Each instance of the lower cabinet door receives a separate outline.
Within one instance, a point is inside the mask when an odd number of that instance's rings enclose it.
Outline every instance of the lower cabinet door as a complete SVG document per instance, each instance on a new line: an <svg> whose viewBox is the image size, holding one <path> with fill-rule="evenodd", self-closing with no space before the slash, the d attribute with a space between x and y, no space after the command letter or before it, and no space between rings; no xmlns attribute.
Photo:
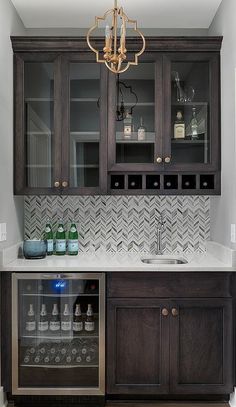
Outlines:
<svg viewBox="0 0 236 407"><path fill-rule="evenodd" d="M141 299L108 299L108 306L107 331L107 394L132 394L136 395L141 394L160 394L169 393L169 307L165 300L147 299L139 298Z"/></svg>
<svg viewBox="0 0 236 407"><path fill-rule="evenodd" d="M198 299L196 300L178 300L174 302L170 309L170 392L173 394L225 394L229 393L233 390L232 381L233 358L232 351L232 304L231 300L217 299Z"/></svg>

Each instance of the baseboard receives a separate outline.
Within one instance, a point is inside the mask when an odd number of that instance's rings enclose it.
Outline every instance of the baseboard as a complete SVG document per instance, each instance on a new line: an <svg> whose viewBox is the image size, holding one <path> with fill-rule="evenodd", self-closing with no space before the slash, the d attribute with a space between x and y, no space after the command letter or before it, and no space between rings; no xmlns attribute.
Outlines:
<svg viewBox="0 0 236 407"><path fill-rule="evenodd" d="M0 407L7 407L8 403L7 401L6 394L4 392L3 387L0 387Z"/></svg>
<svg viewBox="0 0 236 407"><path fill-rule="evenodd" d="M234 392L230 395L230 402L229 400L230 407L236 407L236 388L234 388Z"/></svg>

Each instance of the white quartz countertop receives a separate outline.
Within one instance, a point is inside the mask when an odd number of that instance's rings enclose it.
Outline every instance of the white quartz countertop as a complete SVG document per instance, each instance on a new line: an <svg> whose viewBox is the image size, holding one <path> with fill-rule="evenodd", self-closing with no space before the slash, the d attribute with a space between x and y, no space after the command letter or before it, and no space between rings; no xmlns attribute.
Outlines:
<svg viewBox="0 0 236 407"><path fill-rule="evenodd" d="M166 254L162 257L175 257L187 259L188 263L175 265L146 264L141 261L142 258L146 258L155 257L155 255L146 253L142 253L122 252L118 253L100 252L94 252L80 253L76 256L49 256L41 260L28 260L19 258L9 262L5 261L0 271L9 271L26 272L30 271L37 272L50 272L61 271L65 272L69 271L78 272L158 272L180 271L185 272L209 272L211 271L228 272L236 271L235 251L213 242L207 242L206 253L196 253L188 254L182 253L171 255Z"/></svg>

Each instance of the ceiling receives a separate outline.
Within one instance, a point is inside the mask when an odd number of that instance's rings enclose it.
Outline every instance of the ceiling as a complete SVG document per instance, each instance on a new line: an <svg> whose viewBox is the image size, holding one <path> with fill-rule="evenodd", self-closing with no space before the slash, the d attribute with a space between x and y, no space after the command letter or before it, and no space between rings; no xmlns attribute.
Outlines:
<svg viewBox="0 0 236 407"><path fill-rule="evenodd" d="M118 4L123 6L127 15L131 18L138 19L139 27L150 28L208 28L216 12L221 0L133 0L118 0ZM26 28L84 28L89 27L93 24L95 15L101 16L109 8L113 7L113 0L15 0L9 0L13 3L19 14Z"/></svg>

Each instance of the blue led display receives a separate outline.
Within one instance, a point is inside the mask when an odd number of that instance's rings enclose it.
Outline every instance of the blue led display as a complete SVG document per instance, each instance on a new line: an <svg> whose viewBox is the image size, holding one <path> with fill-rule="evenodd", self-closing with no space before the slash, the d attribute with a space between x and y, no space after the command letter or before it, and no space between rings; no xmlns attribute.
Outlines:
<svg viewBox="0 0 236 407"><path fill-rule="evenodd" d="M56 290L62 290L66 288L66 281L62 280L57 280L53 282L53 285Z"/></svg>

